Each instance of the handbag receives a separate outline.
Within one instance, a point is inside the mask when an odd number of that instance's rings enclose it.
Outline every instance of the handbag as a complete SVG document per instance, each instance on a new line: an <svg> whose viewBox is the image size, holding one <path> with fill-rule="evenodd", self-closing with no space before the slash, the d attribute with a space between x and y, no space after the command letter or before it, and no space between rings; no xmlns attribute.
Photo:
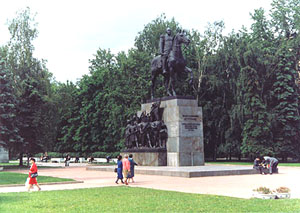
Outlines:
<svg viewBox="0 0 300 213"><path fill-rule="evenodd" d="M36 178L38 175L37 171L36 173L32 173L31 176L31 178Z"/></svg>
<svg viewBox="0 0 300 213"><path fill-rule="evenodd" d="M115 167L114 172L117 173L117 168L116 169Z"/></svg>

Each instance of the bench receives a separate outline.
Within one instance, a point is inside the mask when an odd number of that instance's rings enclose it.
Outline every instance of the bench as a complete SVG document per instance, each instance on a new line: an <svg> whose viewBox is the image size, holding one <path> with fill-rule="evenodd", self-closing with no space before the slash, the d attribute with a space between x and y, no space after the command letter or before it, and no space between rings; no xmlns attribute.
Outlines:
<svg viewBox="0 0 300 213"><path fill-rule="evenodd" d="M51 157L50 162L55 163L64 163L65 161L65 159L63 158L52 158Z"/></svg>
<svg viewBox="0 0 300 213"><path fill-rule="evenodd" d="M32 157L34 158L36 162L40 162L42 160L38 157ZM23 162L27 162L28 158L26 157L24 157L22 158ZM30 156L30 158L31 158L31 157Z"/></svg>
<svg viewBox="0 0 300 213"><path fill-rule="evenodd" d="M107 159L105 158L94 158L93 162L91 163L107 163ZM112 158L108 161L110 162L117 163L117 159L116 158L112 159ZM89 162L90 164L90 161L88 161ZM89 160L89 158L87 159Z"/></svg>
<svg viewBox="0 0 300 213"><path fill-rule="evenodd" d="M51 158L51 159L50 161L54 163L56 162L57 163L63 163L65 162L65 158ZM84 159L86 158L81 157L81 159L80 157L78 163L84 163L88 161ZM77 158L71 158L70 161L70 163L75 163L76 159Z"/></svg>

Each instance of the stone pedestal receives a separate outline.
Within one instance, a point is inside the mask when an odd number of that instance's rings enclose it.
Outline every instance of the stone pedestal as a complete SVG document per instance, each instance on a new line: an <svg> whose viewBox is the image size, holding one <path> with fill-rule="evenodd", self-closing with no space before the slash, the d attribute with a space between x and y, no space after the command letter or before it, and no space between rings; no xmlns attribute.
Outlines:
<svg viewBox="0 0 300 213"><path fill-rule="evenodd" d="M8 163L9 161L9 155L8 150L7 150L0 146L0 163Z"/></svg>
<svg viewBox="0 0 300 213"><path fill-rule="evenodd" d="M124 157L126 155L132 154L133 156L134 161L139 165L148 166L166 166L167 164L167 151L164 149L159 149L155 150L125 150L120 154Z"/></svg>
<svg viewBox="0 0 300 213"><path fill-rule="evenodd" d="M176 167L183 166L197 166L204 165L204 156L203 131L202 112L202 108L198 106L197 101L194 99L183 97L168 97L163 99L162 97L160 107L164 108L163 115L163 119L168 129L167 154L167 165ZM142 105L142 111L150 112L151 106L153 102L157 100L153 100L153 101Z"/></svg>

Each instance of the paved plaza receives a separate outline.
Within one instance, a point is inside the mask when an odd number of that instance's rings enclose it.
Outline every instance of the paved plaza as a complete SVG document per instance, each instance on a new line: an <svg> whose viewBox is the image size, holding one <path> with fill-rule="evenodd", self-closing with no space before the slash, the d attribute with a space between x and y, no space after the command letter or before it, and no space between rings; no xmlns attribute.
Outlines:
<svg viewBox="0 0 300 213"><path fill-rule="evenodd" d="M218 176L189 178L151 175L136 174L135 183L130 183L128 187L140 187L156 189L182 192L204 194L221 195L242 198L251 198L253 189L263 186L273 189L283 186L287 187L291 189L291 198L300 198L300 184L299 180L300 174L300 167L279 167L279 174L267 175L254 174L246 175ZM115 185L116 173L109 171L104 171L86 170L86 165L71 164L71 166L66 168L47 168L39 169L39 175L44 176L51 176L63 178L70 178L79 181L83 181L83 183L69 184L41 185L43 191L52 190L63 190L100 187L113 186L122 186L122 184ZM0 192L19 192L26 191L24 186L19 186L15 187L0 187ZM27 170L9 170L13 172L27 173Z"/></svg>

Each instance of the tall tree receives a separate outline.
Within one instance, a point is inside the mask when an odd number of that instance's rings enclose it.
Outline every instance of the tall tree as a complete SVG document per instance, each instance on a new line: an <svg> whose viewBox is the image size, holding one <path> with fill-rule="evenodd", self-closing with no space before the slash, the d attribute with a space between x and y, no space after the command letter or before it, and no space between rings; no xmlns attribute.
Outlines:
<svg viewBox="0 0 300 213"><path fill-rule="evenodd" d="M69 120L72 118L72 114L74 110L76 97L77 97L77 89L75 84L71 82L67 81L66 83L53 83L54 91L55 95L54 99L55 105L57 109L57 114L58 118L56 139L54 140L56 143L53 147L52 151L65 152L74 152L74 147L73 149L74 144L72 143L73 141L69 136L68 131L67 133L68 126L72 124L73 123Z"/></svg>
<svg viewBox="0 0 300 213"><path fill-rule="evenodd" d="M270 119L266 110L266 107L262 100L260 96L260 91L262 88L259 81L257 71L249 66L242 69L245 94L245 104L244 109L245 115L245 122L242 135L243 135L242 152L250 156L256 154L261 155L274 154L272 144L271 124Z"/></svg>
<svg viewBox="0 0 300 213"><path fill-rule="evenodd" d="M19 132L16 121L17 101L14 91L13 84L13 80L11 71L7 68L6 58L7 48L3 47L2 49L0 46L0 146L2 146L9 150L16 150L21 151L17 149L22 147L23 138L20 137Z"/></svg>
<svg viewBox="0 0 300 213"><path fill-rule="evenodd" d="M18 12L15 18L8 22L9 27L8 27L11 37L8 46L8 69L10 69L13 74L13 81L16 95L20 100L18 105L17 118L18 127L20 130L20 134L26 144L21 150L31 154L42 151L43 143L50 142L45 138L50 135L46 133L50 131L44 126L49 123L50 117L45 117L49 111L48 105L49 93L51 89L50 84L51 74L46 70L45 61L37 59L33 57L34 48L33 41L37 36L38 32L36 28L37 24L34 19L34 15L32 15L29 8L27 8ZM22 157L23 153L21 151L20 156L20 164L22 164Z"/></svg>
<svg viewBox="0 0 300 213"><path fill-rule="evenodd" d="M273 85L274 93L273 92L274 110L274 141L277 145L277 153L286 159L289 156L295 156L299 157L300 139L300 123L298 95L297 80L298 73L295 69L295 63L292 50L289 44L290 42L286 39L277 53L278 59L278 63L276 66L276 80Z"/></svg>
<svg viewBox="0 0 300 213"><path fill-rule="evenodd" d="M295 35L295 34L299 33L300 25L300 4L299 0L273 0L272 4L271 2L272 7L270 16L272 17L272 25L274 29L274 32L280 34L278 35L284 36L288 38Z"/></svg>
<svg viewBox="0 0 300 213"><path fill-rule="evenodd" d="M275 0L272 2L271 17L271 25L276 36L276 51L274 51L275 59L273 63L273 70L272 74L273 78L272 87L272 91L270 98L270 104L273 110L273 122L274 142L277 147L277 154L281 156L285 159L289 156L299 156L299 137L300 133L299 120L299 91L297 86L297 82L299 78L297 68L300 57L299 53L300 41L299 31L300 27L300 2L296 0Z"/></svg>

